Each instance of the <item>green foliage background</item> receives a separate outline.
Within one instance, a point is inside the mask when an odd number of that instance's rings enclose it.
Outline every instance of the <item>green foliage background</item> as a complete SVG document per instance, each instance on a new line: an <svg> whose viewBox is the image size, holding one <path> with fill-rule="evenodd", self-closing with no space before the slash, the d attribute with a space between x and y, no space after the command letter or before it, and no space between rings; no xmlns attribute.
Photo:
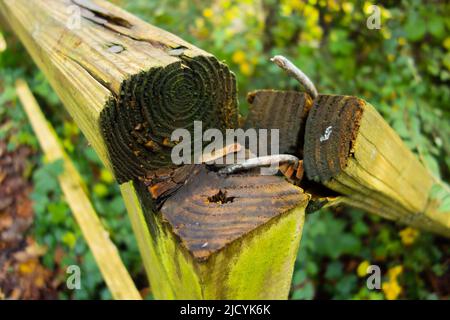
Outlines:
<svg viewBox="0 0 450 320"><path fill-rule="evenodd" d="M295 82L268 61L275 54L285 55L310 76L320 92L361 96L374 105L434 175L448 182L450 175L450 35L450 5L445 1L377 1L381 16L381 28L372 30L366 27L367 18L373 13L372 3L361 1L314 0L306 1L269 0L259 1L115 0L114 2L155 25L172 32L208 51L227 63L237 75L241 113L247 113L245 98L248 91L264 88L299 89ZM57 184L56 177L61 168L59 163L47 164L40 153L36 140L17 101L14 90L14 80L20 76L27 79L49 119L56 128L67 151L76 163L90 189L94 205L121 252L122 258L140 287L145 287L144 275L138 252L117 186L63 109L58 98L17 41L7 35L8 49L0 54L0 82L2 90L0 100L0 138L13 131L8 147L13 149L20 144L28 144L37 151L30 163L29 176L35 186L33 196L36 214L34 233L40 243L49 248L43 262L50 268L64 270L67 265L80 264L82 268L82 290L68 291L61 288L60 298L111 298ZM446 298L450 297L449 254L449 241L423 232L419 233L355 210L341 209L333 212L325 211L308 216L294 275L291 299L329 298L355 299L414 298L427 299ZM383 290L367 290L366 279L357 269L368 264L379 264L383 277ZM54 254L57 249L65 253L60 265L55 267ZM400 266L402 270L398 276L392 278L392 271ZM412 241L405 240L406 234L413 234ZM62 270L57 277L65 278Z"/></svg>

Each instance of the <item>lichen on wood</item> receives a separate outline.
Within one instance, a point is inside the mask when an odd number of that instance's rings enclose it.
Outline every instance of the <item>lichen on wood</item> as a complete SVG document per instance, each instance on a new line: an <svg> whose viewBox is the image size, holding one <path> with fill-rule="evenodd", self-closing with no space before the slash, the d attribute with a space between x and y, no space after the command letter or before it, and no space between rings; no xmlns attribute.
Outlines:
<svg viewBox="0 0 450 320"><path fill-rule="evenodd" d="M406 146L400 138L381 116L372 105L359 98L348 96L318 95L307 121L305 139L305 170L309 179L317 181L341 195L340 202L377 214L385 218L450 237L450 212L445 213L435 210L443 200L439 200L434 205L430 205L431 201L430 192L433 185L439 184L431 174L418 159Z"/></svg>

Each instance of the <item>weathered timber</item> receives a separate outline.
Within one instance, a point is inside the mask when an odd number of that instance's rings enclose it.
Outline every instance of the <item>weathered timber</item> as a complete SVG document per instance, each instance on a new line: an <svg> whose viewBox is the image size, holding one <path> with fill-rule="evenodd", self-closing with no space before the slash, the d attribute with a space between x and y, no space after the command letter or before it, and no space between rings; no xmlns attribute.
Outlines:
<svg viewBox="0 0 450 320"><path fill-rule="evenodd" d="M123 263L115 246L110 239L108 233L104 228L92 205L86 192L86 188L80 175L73 164L64 151L55 132L51 126L46 120L40 108L25 81L19 79L16 84L16 88L19 98L28 117L35 133L48 161L64 160L64 171L58 178L63 192L75 218L90 249L106 283L112 295L116 299L127 299L140 300L141 297Z"/></svg>
<svg viewBox="0 0 450 320"><path fill-rule="evenodd" d="M176 194L165 202L160 211L160 217L149 210L151 205L147 197L142 196L147 190L140 185L136 185L136 193L126 195L134 201L126 201L127 205L135 205L133 210L142 210L154 241L150 255L158 256L158 268L169 270L163 278L159 272L154 281L153 291L161 298L230 299L283 299L287 298L304 220L304 212L308 198L300 189L275 176L263 176L253 173L223 177L199 164L191 176ZM144 203L138 206L139 200Z"/></svg>
<svg viewBox="0 0 450 320"><path fill-rule="evenodd" d="M360 208L395 221L450 237L450 193L447 186L435 179L406 146L394 131L370 104L356 97L335 95L320 95L312 102L310 97L305 93L286 91L258 90L249 94L250 111L245 123L245 128L276 128L280 130L280 153L291 153L303 160L307 179L301 180L299 184L311 198L306 212L311 212L325 206L346 204Z"/></svg>
<svg viewBox="0 0 450 320"><path fill-rule="evenodd" d="M245 123L245 128L270 129L279 129L279 152L284 153L295 154L302 157L303 151L303 144L304 130L308 113L312 105L312 98L307 94L302 92L290 91L266 90L259 90L248 93L247 99L250 105L250 112ZM271 136L269 130L268 141L270 142Z"/></svg>
<svg viewBox="0 0 450 320"><path fill-rule="evenodd" d="M205 167L197 167L193 175L186 175L186 184L180 180L176 189L162 185L145 186L147 177L159 176L160 169L176 170L169 160L171 130L181 127L192 130L193 120L202 120L204 129L211 127L222 129L237 127L236 87L234 76L227 67L209 54L171 34L146 23L105 1L57 0L0 0L0 12L23 43L34 60L43 71L73 118L107 167L111 168L119 183L155 298L287 298L308 197L297 187L278 177L221 176ZM159 211L154 211L154 197L170 195ZM237 192L243 190L231 202L219 200ZM206 186L202 179L215 182L216 186ZM205 195L212 200L199 206ZM167 181L176 180L172 170ZM222 227L215 219L226 221ZM77 12L81 13L81 19L77 21ZM182 207L172 205L184 202ZM201 233L200 224L206 229ZM257 204L264 204L264 210Z"/></svg>
<svg viewBox="0 0 450 320"><path fill-rule="evenodd" d="M393 220L450 237L450 210L443 205L450 200L450 194L441 182L437 181L406 146L395 132L379 114L373 106L361 99L349 96L327 95L320 95L315 101L307 120L306 127L304 153L305 172L310 180L314 180L343 195L343 202Z"/></svg>
<svg viewBox="0 0 450 320"><path fill-rule="evenodd" d="M306 121L313 104L313 100L309 94L303 92L263 89L250 92L246 98L250 105L249 113L244 124L244 128L269 129L279 129L279 153L293 154L301 159L304 157L304 144ZM318 210L323 207L333 206L342 203L342 196L316 183L303 179L303 160L300 165L297 169L288 165L283 165L279 168L288 178L290 182L301 186L310 197L306 212L311 213ZM268 142L270 142L271 136L270 130L268 132ZM295 173L295 178L289 178Z"/></svg>

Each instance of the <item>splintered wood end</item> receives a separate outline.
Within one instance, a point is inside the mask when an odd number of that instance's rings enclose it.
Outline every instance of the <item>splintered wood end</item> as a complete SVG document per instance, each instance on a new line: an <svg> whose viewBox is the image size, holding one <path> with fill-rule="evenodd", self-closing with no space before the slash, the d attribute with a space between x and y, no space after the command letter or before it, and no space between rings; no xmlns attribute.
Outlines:
<svg viewBox="0 0 450 320"><path fill-rule="evenodd" d="M357 136L364 108L365 102L357 97L334 95L320 95L315 101L306 122L305 140L304 149L304 161L305 169L308 179L321 182L326 182L346 168L348 158L351 156L352 148Z"/></svg>

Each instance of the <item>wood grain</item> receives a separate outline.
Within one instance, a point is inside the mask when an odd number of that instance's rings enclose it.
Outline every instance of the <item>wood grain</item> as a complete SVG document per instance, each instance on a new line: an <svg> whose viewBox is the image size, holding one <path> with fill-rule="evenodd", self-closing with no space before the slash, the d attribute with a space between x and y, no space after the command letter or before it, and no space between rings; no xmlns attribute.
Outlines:
<svg viewBox="0 0 450 320"><path fill-rule="evenodd" d="M197 258L204 260L214 253L266 223L277 216L281 215L298 206L306 206L308 198L300 189L286 182L282 177L274 176L262 176L258 172L238 174L229 176L222 176L213 171L209 171L204 165L198 165L191 176L180 190L165 202L161 209L162 218L167 221L173 226L175 234L179 236L183 245Z"/></svg>
<svg viewBox="0 0 450 320"><path fill-rule="evenodd" d="M265 89L267 90L257 90L249 93L247 99L250 104L250 110L245 123L245 128L267 129L279 129L279 153L295 154L301 158L303 154L303 140L307 115L312 105L312 99L305 93L293 91L282 91ZM271 141L270 130L269 130L268 141Z"/></svg>

